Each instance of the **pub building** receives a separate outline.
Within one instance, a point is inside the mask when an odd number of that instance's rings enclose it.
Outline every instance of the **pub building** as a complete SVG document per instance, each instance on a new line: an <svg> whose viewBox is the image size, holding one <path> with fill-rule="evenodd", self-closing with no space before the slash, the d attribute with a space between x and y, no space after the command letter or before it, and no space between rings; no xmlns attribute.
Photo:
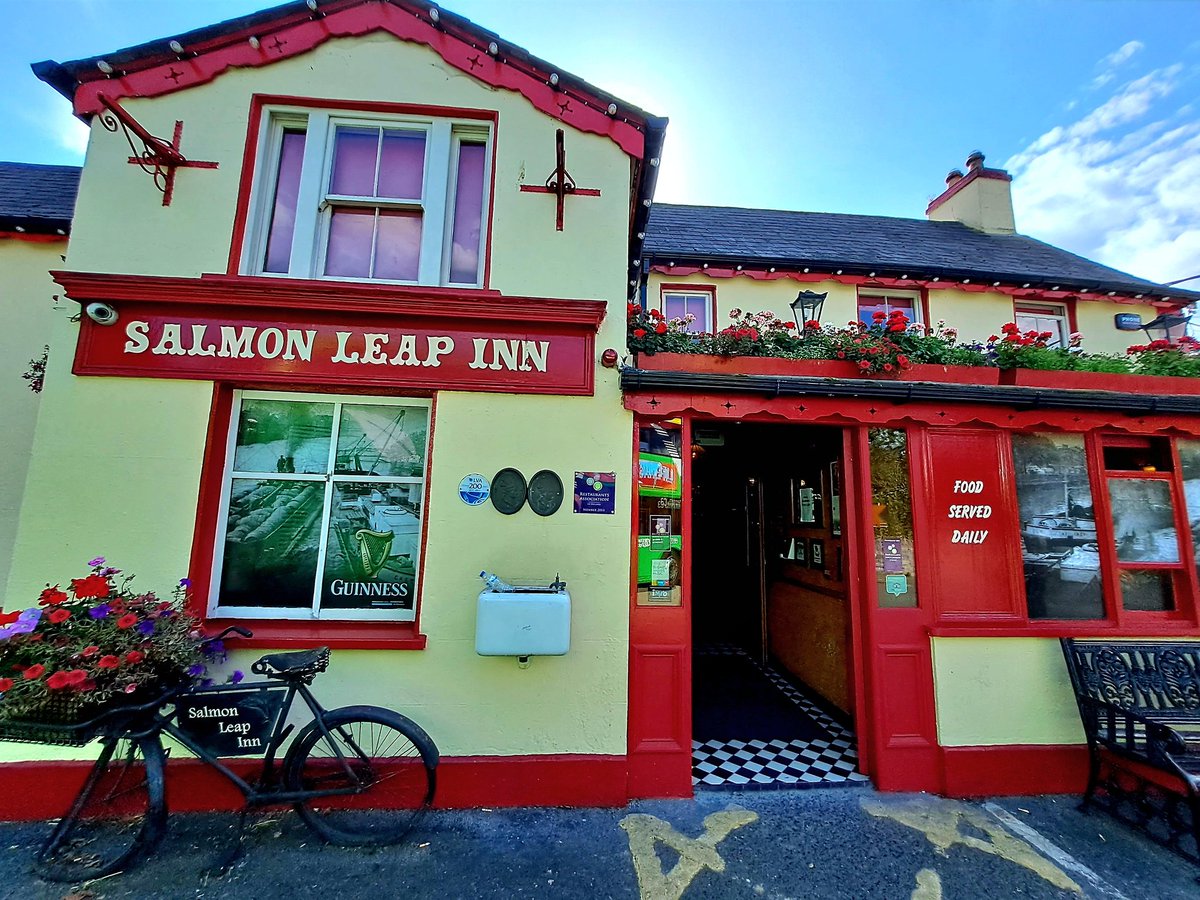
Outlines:
<svg viewBox="0 0 1200 900"><path fill-rule="evenodd" d="M99 554L156 590L190 578L192 611L213 631L237 623L255 631L232 655L241 669L265 650L330 645L334 661L319 685L326 704L379 703L413 716L440 746L439 806L620 805L635 797L690 796L699 784L872 782L881 789L964 794L1076 790L1087 759L1056 638L1062 635L1198 636L1192 521L1200 517L1200 399L1178 381L1069 373L1023 382L992 369L920 368L883 380L797 361L627 352L626 303L720 331L735 308L840 322L896 311L982 339L1009 321L1115 353L1146 339L1127 328L1172 321L1197 295L1136 279L1015 233L1007 174L975 155L929 208L927 220L679 206L652 203L666 123L438 6L404 0L309 0L88 59L33 66L91 128L74 207L41 167L0 166L0 216L14 195L68 204L51 245L29 240L39 221L28 201L0 243L29 273L9 296L50 334L44 389L27 415L29 472L4 487L20 501L3 607L19 608ZM484 640L480 571L525 584L568 584L570 639L547 656ZM58 815L65 798L19 789L70 751L4 744L0 816L22 818ZM200 809L233 803L184 761L174 763L172 805ZM24 359L38 351L17 333L4 335L6 355Z"/></svg>

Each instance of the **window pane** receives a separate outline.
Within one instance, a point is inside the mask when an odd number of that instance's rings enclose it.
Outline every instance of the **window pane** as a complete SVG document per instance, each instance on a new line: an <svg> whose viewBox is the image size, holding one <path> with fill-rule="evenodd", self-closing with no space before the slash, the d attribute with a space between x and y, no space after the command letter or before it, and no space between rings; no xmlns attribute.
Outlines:
<svg viewBox="0 0 1200 900"><path fill-rule="evenodd" d="M375 223L375 209L342 208L333 210L330 225L329 241L324 274L354 277L368 277L370 273L371 250Z"/></svg>
<svg viewBox="0 0 1200 900"><path fill-rule="evenodd" d="M376 161L379 139L379 128L355 128L339 127L336 132L333 168L330 190L333 194L364 196L374 196L375 188Z"/></svg>
<svg viewBox="0 0 1200 900"><path fill-rule="evenodd" d="M713 331L708 319L710 304L708 296L693 295L687 301L687 312L691 314L696 318L688 325L688 331L695 333L708 333Z"/></svg>
<svg viewBox="0 0 1200 900"><path fill-rule="evenodd" d="M220 605L310 609L312 604L320 537L325 486L323 482L310 482L234 479L231 488L220 590Z"/></svg>
<svg viewBox="0 0 1200 900"><path fill-rule="evenodd" d="M264 271L280 273L288 271L295 220L295 214L306 134L303 130L288 129L283 132L274 203L269 231Z"/></svg>
<svg viewBox="0 0 1200 900"><path fill-rule="evenodd" d="M687 299L685 295L675 294L667 294L664 298L664 314L667 319L682 318L686 315L688 308Z"/></svg>
<svg viewBox="0 0 1200 900"><path fill-rule="evenodd" d="M1175 527L1169 484L1164 480L1135 478L1109 479L1109 490L1118 562L1179 563L1178 535Z"/></svg>
<svg viewBox="0 0 1200 900"><path fill-rule="evenodd" d="M871 429L869 433L872 498L872 521L875 537L875 555L878 605L885 608L916 607L915 558L907 437L903 430L885 429Z"/></svg>
<svg viewBox="0 0 1200 900"><path fill-rule="evenodd" d="M236 472L322 474L327 472L333 413L333 404L314 402L291 402L247 398L242 403L235 446L233 468Z"/></svg>
<svg viewBox="0 0 1200 900"><path fill-rule="evenodd" d="M414 610L416 569L420 542L422 485L335 483L328 539L321 603L323 609L369 609Z"/></svg>
<svg viewBox="0 0 1200 900"><path fill-rule="evenodd" d="M1182 439L1177 442L1187 515L1191 532L1194 560L1200 568L1200 441Z"/></svg>
<svg viewBox="0 0 1200 900"><path fill-rule="evenodd" d="M378 230L373 277L377 278L412 281L418 280L422 222L422 213L415 211L379 210Z"/></svg>
<svg viewBox="0 0 1200 900"><path fill-rule="evenodd" d="M479 263L482 220L486 146L482 143L470 143L460 142L453 226L449 281L453 283L464 283L473 284L479 281Z"/></svg>
<svg viewBox="0 0 1200 900"><path fill-rule="evenodd" d="M1172 611L1175 607L1173 585L1174 577L1172 571L1154 570L1121 570L1120 581L1123 606L1126 610L1159 612Z"/></svg>
<svg viewBox="0 0 1200 900"><path fill-rule="evenodd" d="M1100 619L1105 617L1093 501L1090 489L1083 436L1052 434L1013 434L1012 443L1021 528L1021 539L1029 617L1036 619Z"/></svg>
<svg viewBox="0 0 1200 900"><path fill-rule="evenodd" d="M423 477L428 425L428 409L423 407L405 407L374 405L344 405L342 411L335 468L337 474L361 474L409 477Z"/></svg>
<svg viewBox="0 0 1200 900"><path fill-rule="evenodd" d="M383 135L377 194L380 197L419 200L422 196L425 149L425 136L423 132L388 130Z"/></svg>

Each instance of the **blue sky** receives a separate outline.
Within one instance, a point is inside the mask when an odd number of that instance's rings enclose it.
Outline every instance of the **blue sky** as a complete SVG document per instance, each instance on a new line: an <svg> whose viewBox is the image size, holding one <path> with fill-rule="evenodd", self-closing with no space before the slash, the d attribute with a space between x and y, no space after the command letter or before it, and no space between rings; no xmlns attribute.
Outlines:
<svg viewBox="0 0 1200 900"><path fill-rule="evenodd" d="M844 0L840 2L713 0L453 0L446 5L516 44L656 114L670 116L658 200L920 217L950 168L959 167L974 148L1013 173L1018 230L1119 268L1163 281L1200 274L1200 4L1191 0L971 0ZM31 75L29 62L96 55L264 8L262 0L0 0L0 76L6 89L0 95L0 160L81 163L85 129L70 117L67 102Z"/></svg>

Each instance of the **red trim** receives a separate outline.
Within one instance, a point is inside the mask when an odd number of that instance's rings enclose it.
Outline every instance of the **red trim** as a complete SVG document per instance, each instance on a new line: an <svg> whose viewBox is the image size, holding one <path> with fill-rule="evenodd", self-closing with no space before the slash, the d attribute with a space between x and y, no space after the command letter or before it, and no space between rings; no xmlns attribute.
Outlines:
<svg viewBox="0 0 1200 900"><path fill-rule="evenodd" d="M0 230L0 240L15 240L36 243L51 243L64 242L68 241L68 236L64 234L51 234L10 231Z"/></svg>
<svg viewBox="0 0 1200 900"><path fill-rule="evenodd" d="M509 807L520 806L621 807L627 802L625 787L626 762L623 756L561 754L512 756L444 757L438 766L437 808ZM89 770L92 761L31 761L7 763L0 767L0 821L34 821L60 816L66 811ZM242 808L244 798L222 775L195 759L173 757L167 768L167 792L169 807L172 812L235 811ZM261 760L255 757L224 760L240 776L253 778L261 768ZM39 786L35 792L27 789L32 783Z"/></svg>
<svg viewBox="0 0 1200 900"><path fill-rule="evenodd" d="M678 283L660 283L658 310L665 315L665 299L664 295L666 292L705 293L709 294L709 332L717 332L717 289L715 285L700 285L684 282Z"/></svg>
<svg viewBox="0 0 1200 900"><path fill-rule="evenodd" d="M936 209L965 188L969 184L978 179L998 180L1011 183L1013 177L1004 170L985 168L981 166L969 171L966 175L949 186L937 197L928 204L926 211L926 215Z"/></svg>
<svg viewBox="0 0 1200 900"><path fill-rule="evenodd" d="M972 797L1058 793L1081 794L1087 785L1088 749L1083 745L1002 745L996 746L941 747L944 778L942 793L951 797Z"/></svg>
<svg viewBox="0 0 1200 900"><path fill-rule="evenodd" d="M415 622L364 622L260 619L252 620L213 617L204 621L206 632L215 633L230 625L237 625L253 631L253 638L237 638L234 648L295 649L308 649L319 645L337 649L380 650L425 650L428 638L419 632Z"/></svg>
<svg viewBox="0 0 1200 900"><path fill-rule="evenodd" d="M848 274L835 274L833 270L818 270L806 272L765 269L678 265L652 265L651 272L677 278L698 274L714 279L745 277L760 281L789 280L804 284L809 284L829 281L846 285L866 285L877 289L918 290L954 290L997 293L1028 301L1065 303L1072 299L1132 305L1148 306L1161 310L1176 311L1188 305L1186 301L1156 299L1145 292L1140 300L1131 292L1125 295L1068 290L1058 290L1002 284L996 285L987 282L879 277Z"/></svg>
<svg viewBox="0 0 1200 900"><path fill-rule="evenodd" d="M75 113L86 116L100 112L98 96L101 92L114 99L161 96L209 82L230 68L255 68L311 51L331 38L360 36L383 30L399 39L427 46L453 67L489 85L521 94L538 110L581 131L606 136L628 154L640 160L645 152L644 124L638 116L631 119L628 110L612 117L606 113L609 101L575 87L551 87L548 75L523 58L488 55L485 38L444 20L436 27L428 21L426 9L394 2L370 3L359 0L324 0L320 18L305 11L283 15L273 24L260 23L249 29L186 48L191 57L181 60L171 54L127 63L125 69L108 78L99 72L78 84L74 98ZM249 37L258 37L258 47L251 47Z"/></svg>

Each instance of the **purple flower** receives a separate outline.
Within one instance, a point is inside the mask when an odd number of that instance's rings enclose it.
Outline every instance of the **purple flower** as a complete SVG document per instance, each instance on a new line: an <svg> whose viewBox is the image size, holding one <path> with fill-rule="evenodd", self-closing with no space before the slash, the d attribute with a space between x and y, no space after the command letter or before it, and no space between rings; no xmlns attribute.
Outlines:
<svg viewBox="0 0 1200 900"><path fill-rule="evenodd" d="M99 556L86 563L90 567L95 567L104 565L106 560L103 556Z"/></svg>
<svg viewBox="0 0 1200 900"><path fill-rule="evenodd" d="M180 579L179 584L180 587L186 589L190 588L191 584L190 578L184 578Z"/></svg>
<svg viewBox="0 0 1200 900"><path fill-rule="evenodd" d="M18 618L18 622L30 622L35 624L42 618L42 610L37 608L32 608L23 611Z"/></svg>
<svg viewBox="0 0 1200 900"><path fill-rule="evenodd" d="M236 684L240 683L244 678L244 673L240 670L235 670L232 674L229 679L231 683Z"/></svg>
<svg viewBox="0 0 1200 900"><path fill-rule="evenodd" d="M206 642L202 645L201 650L206 656L215 657L223 656L225 652L223 641L217 640L211 640Z"/></svg>
<svg viewBox="0 0 1200 900"><path fill-rule="evenodd" d="M101 604L91 608L88 612L89 616L94 619L101 619L107 617L111 611L111 607L107 604Z"/></svg>
<svg viewBox="0 0 1200 900"><path fill-rule="evenodd" d="M109 576L121 573L121 570L116 568L108 567L99 572L103 576Z"/></svg>
<svg viewBox="0 0 1200 900"><path fill-rule="evenodd" d="M155 629L155 622L152 620L142 620L137 626L137 631L144 635L151 635Z"/></svg>
<svg viewBox="0 0 1200 900"><path fill-rule="evenodd" d="M205 674L207 670L205 666L201 664L194 664L187 669L187 674L192 677L199 677Z"/></svg>

